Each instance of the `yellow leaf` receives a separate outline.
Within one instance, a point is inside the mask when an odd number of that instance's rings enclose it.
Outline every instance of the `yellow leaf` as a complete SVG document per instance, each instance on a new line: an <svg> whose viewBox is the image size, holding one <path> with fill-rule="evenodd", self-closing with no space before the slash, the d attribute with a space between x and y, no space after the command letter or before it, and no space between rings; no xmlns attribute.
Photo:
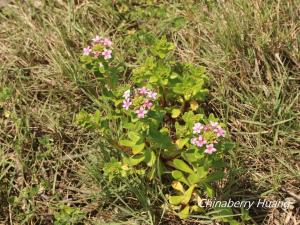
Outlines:
<svg viewBox="0 0 300 225"><path fill-rule="evenodd" d="M196 111L197 110L199 106L197 102L194 100L193 99L190 103L190 108L194 111Z"/></svg>
<svg viewBox="0 0 300 225"><path fill-rule="evenodd" d="M179 211L179 216L181 219L185 219L189 217L190 206L188 204L180 213Z"/></svg>
<svg viewBox="0 0 300 225"><path fill-rule="evenodd" d="M174 189L183 193L185 192L185 190L182 184L178 181L173 181L172 184L172 186Z"/></svg>
<svg viewBox="0 0 300 225"><path fill-rule="evenodd" d="M176 144L180 150L181 149L185 146L183 145L186 145L188 143L189 139L187 138L183 139L180 139L176 140Z"/></svg>
<svg viewBox="0 0 300 225"><path fill-rule="evenodd" d="M190 186L188 190L184 193L184 198L183 198L181 203L185 205L186 204L188 204L192 196L192 194L195 188L195 185L191 185L193 186Z"/></svg>
<svg viewBox="0 0 300 225"><path fill-rule="evenodd" d="M180 114L181 113L180 109L173 109L172 112L172 118L177 118Z"/></svg>

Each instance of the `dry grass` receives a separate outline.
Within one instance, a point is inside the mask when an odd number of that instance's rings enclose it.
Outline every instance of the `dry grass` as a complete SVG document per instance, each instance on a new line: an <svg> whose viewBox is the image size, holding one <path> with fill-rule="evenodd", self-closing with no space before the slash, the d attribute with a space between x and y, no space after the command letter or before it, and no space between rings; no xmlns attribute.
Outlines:
<svg viewBox="0 0 300 225"><path fill-rule="evenodd" d="M207 103L212 111L222 117L229 125L233 140L237 142L237 148L230 157L233 173L227 192L234 198L251 198L284 199L294 193L299 195L300 177L300 128L299 121L300 103L299 99L300 69L300 0L274 1L192 1L161 1L152 7L146 4L132 4L127 1L56 1L32 1L10 4L0 8L0 141L0 224L51 224L65 205L80 209L84 214L84 221L75 209L70 216L86 224L104 224L104 220L130 221L125 224L151 224L151 218L142 207L129 206L121 208L115 207L123 201L129 202L125 192L126 184L116 187L108 193L102 191L107 186L99 175L102 153L109 152L97 135L81 129L74 122L74 117L81 108L93 110L97 106L84 94L86 89L97 90L97 84L86 76L78 61L82 47L95 33L110 34L116 42L120 60L125 59L128 64L134 64L136 55L140 50L136 43L136 34L149 30L158 35L165 34L177 45L176 53L180 59L198 64L205 65L211 78L211 96ZM275 210L251 212L255 221L259 224L294 224L299 217L299 207L289 211ZM156 190L144 190L151 193L151 201L157 202ZM175 18L185 18L184 24L174 25ZM120 198L112 201L117 192ZM137 211L130 211L132 207Z"/></svg>

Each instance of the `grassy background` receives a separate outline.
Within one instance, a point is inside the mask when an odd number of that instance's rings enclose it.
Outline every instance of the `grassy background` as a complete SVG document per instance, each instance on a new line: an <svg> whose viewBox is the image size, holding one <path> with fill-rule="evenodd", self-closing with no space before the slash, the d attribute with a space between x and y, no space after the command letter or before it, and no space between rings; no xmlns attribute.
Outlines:
<svg viewBox="0 0 300 225"><path fill-rule="evenodd" d="M212 111L226 121L233 139L238 144L230 159L233 177L225 191L234 199L263 198L271 200L283 200L292 193L299 194L300 178L300 127L299 123L300 113L299 91L300 77L300 0L249 1L245 0L157 1L121 1L47 0L4 3L0 9L0 201L0 224L52 224L55 219L58 225L67 220L89 224L111 224L103 221L114 221L118 224L165 224L201 224L197 218L191 219L185 223L179 221L171 215L157 213L162 202L161 187L153 187L140 178L108 184L101 174L101 164L111 153L99 135L80 128L75 124L75 116L82 108L92 111L99 107L91 96L86 94L86 90L97 92L98 85L93 78L83 70L78 62L83 46L96 34L110 35L113 39L118 59L126 62L129 68L133 67L150 30L157 36L166 34L169 40L175 43L178 59L205 66L211 79L211 95L206 104ZM299 208L287 211L276 209L264 211L254 209L249 212L257 224L294 224L299 218Z"/></svg>

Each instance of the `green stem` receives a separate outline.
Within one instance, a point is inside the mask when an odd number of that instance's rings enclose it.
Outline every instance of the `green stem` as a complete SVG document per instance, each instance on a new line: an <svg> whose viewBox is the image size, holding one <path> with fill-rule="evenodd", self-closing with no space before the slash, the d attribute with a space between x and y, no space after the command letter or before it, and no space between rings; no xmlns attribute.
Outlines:
<svg viewBox="0 0 300 225"><path fill-rule="evenodd" d="M166 89L162 86L159 88L161 93L162 93L162 100L161 98L162 102L161 100L162 107L163 107L167 106L166 95Z"/></svg>

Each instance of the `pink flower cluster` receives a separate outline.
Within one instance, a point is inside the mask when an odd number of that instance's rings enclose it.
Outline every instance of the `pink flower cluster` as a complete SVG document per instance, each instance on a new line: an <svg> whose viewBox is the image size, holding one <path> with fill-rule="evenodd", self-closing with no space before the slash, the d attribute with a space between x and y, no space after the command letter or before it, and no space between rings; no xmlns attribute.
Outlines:
<svg viewBox="0 0 300 225"><path fill-rule="evenodd" d="M92 44L83 49L83 55L91 55L95 57L93 58L98 58L101 54L105 60L112 58L112 50L110 49L112 45L112 41L108 38L101 37L97 35L92 40ZM93 47L97 45L101 45L104 48L103 51L101 51L93 50Z"/></svg>
<svg viewBox="0 0 300 225"><path fill-rule="evenodd" d="M199 122L194 124L193 130L193 134L198 136L191 139L191 144L195 145L198 147L203 147L205 144L205 150L204 152L208 154L211 154L217 151L218 150L214 147L214 143L217 143L217 140L209 141L213 143L208 143L208 141L204 139L203 135L205 131L206 132L212 131L216 136L217 138L221 137L225 137L225 132L219 124L220 123L216 122L210 121L210 123L205 125Z"/></svg>
<svg viewBox="0 0 300 225"><path fill-rule="evenodd" d="M125 91L123 95L124 98L122 107L126 110L130 110L129 109L133 104L134 106L134 111L136 114L138 118L144 118L148 111L149 110L152 108L153 104L153 100L156 100L157 98L157 93L151 90L146 88L147 87L141 87L143 88L139 88L132 93L131 92L130 90ZM143 103L138 103L137 107L133 102L141 96L143 97L142 102Z"/></svg>

